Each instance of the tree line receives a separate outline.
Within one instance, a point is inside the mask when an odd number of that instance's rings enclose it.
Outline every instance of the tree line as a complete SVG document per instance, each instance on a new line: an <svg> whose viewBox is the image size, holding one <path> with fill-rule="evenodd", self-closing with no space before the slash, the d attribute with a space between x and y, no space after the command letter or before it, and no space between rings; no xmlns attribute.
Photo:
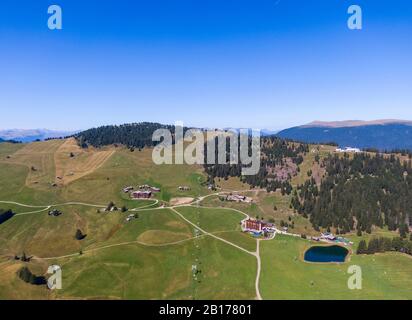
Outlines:
<svg viewBox="0 0 412 320"><path fill-rule="evenodd" d="M173 136L176 127L169 125L164 125L157 123L142 122L142 123L123 124L118 126L112 125L89 129L74 135L79 144L82 148L86 148L90 145L94 147L101 147L109 145L115 145L117 144L126 146L132 149L137 148L142 149L145 147L152 147L158 144L159 142L152 142L152 136L155 131L159 129L169 129Z"/></svg>
<svg viewBox="0 0 412 320"><path fill-rule="evenodd" d="M286 159L288 159L298 167L303 162L304 156L309 150L309 145L302 143L295 143L273 136L261 137L261 151L260 168L258 174L247 176L242 176L242 164L230 164L230 139L227 137L226 148L226 164L217 164L217 147L216 150L215 164L208 164L205 158L204 170L208 176L208 183L214 184L215 178L220 178L227 179L230 177L236 177L240 178L242 182L247 183L252 188L258 187L265 188L269 192L280 189L283 194L290 194L293 188L290 183L291 175L282 181L269 172L277 166L282 167L286 165ZM249 137L249 150L251 147L251 137ZM207 144L205 144L205 156L207 153ZM239 155L240 150L237 151Z"/></svg>
<svg viewBox="0 0 412 320"><path fill-rule="evenodd" d="M404 239L400 237L396 237L392 239L385 237L380 237L378 238L373 238L367 244L366 240L361 240L358 246L357 250L357 254L371 254L388 252L392 251L399 252L407 254L412 255L412 237L409 239Z"/></svg>

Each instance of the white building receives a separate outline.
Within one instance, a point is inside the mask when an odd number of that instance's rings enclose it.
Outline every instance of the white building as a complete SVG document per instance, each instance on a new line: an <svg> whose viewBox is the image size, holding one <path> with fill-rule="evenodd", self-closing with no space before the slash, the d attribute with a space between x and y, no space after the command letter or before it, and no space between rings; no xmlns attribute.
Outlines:
<svg viewBox="0 0 412 320"><path fill-rule="evenodd" d="M335 151L339 153L358 153L362 152L359 148L345 147L345 148L341 149L343 148L337 148Z"/></svg>

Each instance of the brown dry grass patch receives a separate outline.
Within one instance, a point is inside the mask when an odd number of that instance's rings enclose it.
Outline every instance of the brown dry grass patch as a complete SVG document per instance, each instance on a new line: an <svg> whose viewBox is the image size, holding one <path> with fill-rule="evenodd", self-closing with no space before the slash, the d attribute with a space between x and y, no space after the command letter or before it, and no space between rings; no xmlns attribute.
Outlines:
<svg viewBox="0 0 412 320"><path fill-rule="evenodd" d="M83 177L93 172L101 167L115 152L112 148L110 148L103 150L98 150L93 148L83 149L78 146L75 139L70 138L63 143L56 152L54 156L56 171L56 182L62 185L66 185ZM69 156L72 153L74 157Z"/></svg>

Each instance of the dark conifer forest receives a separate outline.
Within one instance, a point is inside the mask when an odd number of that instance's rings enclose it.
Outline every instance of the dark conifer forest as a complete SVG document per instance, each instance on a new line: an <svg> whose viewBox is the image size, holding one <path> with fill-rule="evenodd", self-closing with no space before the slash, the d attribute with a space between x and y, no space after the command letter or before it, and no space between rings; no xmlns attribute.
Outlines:
<svg viewBox="0 0 412 320"><path fill-rule="evenodd" d="M412 169L410 160L402 162L395 155L362 153L354 155L352 159L348 154L341 158L337 155L331 155L323 161L322 165L326 170L326 174L319 187L312 178L303 185L299 186L292 200L292 207L301 214L309 218L315 229L335 227L339 233L345 233L354 230L370 233L373 226L383 227L387 226L389 230L399 230L402 236L406 236L412 223Z"/></svg>
<svg viewBox="0 0 412 320"><path fill-rule="evenodd" d="M152 142L152 134L158 129L167 129L174 133L176 127L169 125L164 125L157 123L142 122L144 123L138 123L126 124L117 126L113 125L94 128L81 132L75 136L80 146L86 149L88 145L95 147L101 147L109 145L124 145L130 148L138 148L151 147L156 145L160 142Z"/></svg>

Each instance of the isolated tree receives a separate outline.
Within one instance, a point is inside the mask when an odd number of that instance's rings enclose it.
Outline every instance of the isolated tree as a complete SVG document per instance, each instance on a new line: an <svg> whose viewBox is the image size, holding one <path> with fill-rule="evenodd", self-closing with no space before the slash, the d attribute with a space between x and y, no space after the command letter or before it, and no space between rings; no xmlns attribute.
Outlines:
<svg viewBox="0 0 412 320"><path fill-rule="evenodd" d="M407 235L409 232L409 227L405 224L401 224L399 228L399 231L401 238L405 239L406 237L407 239Z"/></svg>
<svg viewBox="0 0 412 320"><path fill-rule="evenodd" d="M115 205L113 201L110 201L106 208L106 211L110 211Z"/></svg>
<svg viewBox="0 0 412 320"><path fill-rule="evenodd" d="M1 224L12 218L14 215L14 213L10 210L5 211L1 209L0 210L0 224Z"/></svg>
<svg viewBox="0 0 412 320"><path fill-rule="evenodd" d="M30 260L29 256L28 258L25 252L23 252L21 257L20 260L24 262L29 262Z"/></svg>
<svg viewBox="0 0 412 320"><path fill-rule="evenodd" d="M357 250L357 254L363 254L367 253L367 244L365 240L361 240L359 243Z"/></svg>
<svg viewBox="0 0 412 320"><path fill-rule="evenodd" d="M81 230L79 229L78 228L75 234L75 239L81 241L79 240L83 240L86 236L87 235L83 234Z"/></svg>

